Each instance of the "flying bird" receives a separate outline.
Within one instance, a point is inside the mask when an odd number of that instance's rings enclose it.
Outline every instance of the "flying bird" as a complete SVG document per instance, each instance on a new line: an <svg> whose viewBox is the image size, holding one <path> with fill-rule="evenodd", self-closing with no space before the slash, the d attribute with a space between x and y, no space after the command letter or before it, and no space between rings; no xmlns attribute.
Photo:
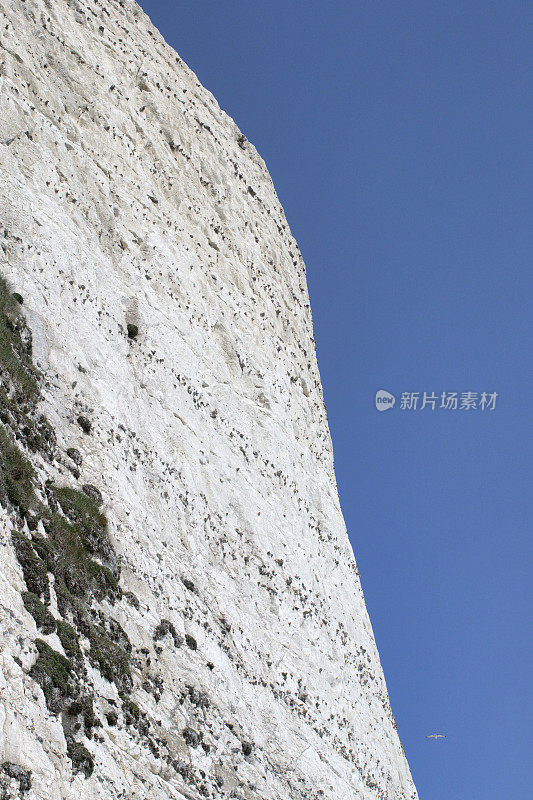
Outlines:
<svg viewBox="0 0 533 800"><path fill-rule="evenodd" d="M434 733L435 734L428 735L424 738L429 739L434 739L436 740L442 738L448 738L445 736L447 735Z"/></svg>

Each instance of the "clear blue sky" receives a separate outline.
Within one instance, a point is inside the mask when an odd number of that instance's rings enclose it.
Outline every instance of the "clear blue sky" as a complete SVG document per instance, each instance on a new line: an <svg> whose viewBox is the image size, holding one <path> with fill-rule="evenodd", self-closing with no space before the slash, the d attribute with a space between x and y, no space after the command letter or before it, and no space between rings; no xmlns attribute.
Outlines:
<svg viewBox="0 0 533 800"><path fill-rule="evenodd" d="M263 155L305 259L343 511L354 548L398 726L422 800L520 800L531 797L532 721L532 593L533 447L532 306L533 296L533 3L456 0L334 0L330 2L262 0L142 0L145 11ZM379 387L393 391L498 391L496 411L375 411L373 397ZM447 740L427 741L426 733L447 732Z"/></svg>

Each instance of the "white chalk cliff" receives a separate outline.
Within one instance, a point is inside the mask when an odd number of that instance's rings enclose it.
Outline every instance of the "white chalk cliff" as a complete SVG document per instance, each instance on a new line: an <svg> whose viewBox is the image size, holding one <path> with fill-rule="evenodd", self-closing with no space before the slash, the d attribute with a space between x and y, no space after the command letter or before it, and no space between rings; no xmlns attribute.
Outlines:
<svg viewBox="0 0 533 800"><path fill-rule="evenodd" d="M11 491L0 514L0 796L30 800L232 798L251 800L409 800L417 797L391 712L385 682L338 499L331 444L316 358L304 265L265 165L256 151L132 0L0 0L0 272L23 302L20 308L33 337L33 360L42 374L38 409L55 433L55 448L29 447L9 412L1 424L30 461L42 520ZM112 551L96 547L91 569L113 561L120 589L91 591L80 588L79 576L66 591L43 546L69 517L68 502L54 502L50 485L91 491L107 518ZM106 672L107 638L113 634L128 659L120 672ZM44 674L56 656L69 678L64 698L57 673ZM92 697L93 719L71 702ZM46 583L29 586L44 559ZM62 617L77 638L70 651Z"/></svg>

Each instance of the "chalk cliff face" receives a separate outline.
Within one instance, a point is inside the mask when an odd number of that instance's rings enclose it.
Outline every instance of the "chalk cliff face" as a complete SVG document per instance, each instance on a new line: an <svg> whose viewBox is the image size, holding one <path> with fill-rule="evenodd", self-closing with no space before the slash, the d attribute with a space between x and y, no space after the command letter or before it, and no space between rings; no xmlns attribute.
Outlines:
<svg viewBox="0 0 533 800"><path fill-rule="evenodd" d="M387 692L337 494L331 444L316 360L304 265L262 159L133 1L111 0L0 0L0 61L1 273L23 304L3 298L8 352L1 364L3 481L0 535L0 785L4 796L61 800L84 798L240 798L248 800L403 800L417 797L391 714Z"/></svg>

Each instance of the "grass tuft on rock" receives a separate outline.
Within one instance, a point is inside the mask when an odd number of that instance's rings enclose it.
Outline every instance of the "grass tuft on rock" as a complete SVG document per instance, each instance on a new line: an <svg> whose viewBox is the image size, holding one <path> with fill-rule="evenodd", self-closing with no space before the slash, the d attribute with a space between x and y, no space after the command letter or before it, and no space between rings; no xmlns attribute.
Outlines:
<svg viewBox="0 0 533 800"><path fill-rule="evenodd" d="M67 753L72 763L74 773L83 773L86 778L90 777L94 769L94 758L84 745L69 737L67 740Z"/></svg>
<svg viewBox="0 0 533 800"><path fill-rule="evenodd" d="M110 541L106 516L100 509L102 495L97 487L86 484L83 492L69 487L58 487L47 482L43 501L39 500L34 489L35 471L25 452L38 452L48 460L54 459L55 434L46 417L38 412L42 375L32 362L32 336L21 312L22 297L13 295L5 279L0 276L0 503L10 511L13 521L12 541L28 590L21 593L25 607L33 617L39 630L46 635L56 631L66 656L58 652L42 639L35 640L38 654L29 674L42 688L48 709L61 717L67 741L67 751L75 771L89 777L94 768L94 757L73 735L82 726L87 737L101 724L95 714L92 696L87 693L87 672L84 654L80 646L81 634L90 641L89 661L127 697L132 689L131 664L131 644L120 624L93 606L104 599L112 603L121 597L118 562ZM54 619L47 606L50 602L50 573L53 577L60 619ZM133 703L128 712L139 729L144 731L148 725ZM91 421L81 415L77 421L86 434L91 432ZM82 463L80 454L71 448L69 454L75 464ZM20 522L24 519L31 534L27 536Z"/></svg>
<svg viewBox="0 0 533 800"><path fill-rule="evenodd" d="M5 507L9 503L16 508L23 516L30 510L35 503L35 494L32 482L34 477L33 467L4 427L0 426L0 500Z"/></svg>
<svg viewBox="0 0 533 800"><path fill-rule="evenodd" d="M68 659L41 639L36 639L35 644L38 650L38 657L29 674L39 685L43 691L47 706L52 713L58 713L64 709L66 700L74 695L74 685L72 677L72 665Z"/></svg>
<svg viewBox="0 0 533 800"><path fill-rule="evenodd" d="M82 717L83 720L84 730L87 736L91 736L93 728L98 727L102 727L102 722L95 716L93 699L91 695L85 694L78 699L73 701L68 707L67 710L68 715L72 717Z"/></svg>
<svg viewBox="0 0 533 800"><path fill-rule="evenodd" d="M108 631L100 625L90 624L87 633L90 643L89 660L100 671L101 675L109 681L115 683L120 690L126 692L131 690L132 685L130 661L130 654L112 639Z"/></svg>
<svg viewBox="0 0 533 800"><path fill-rule="evenodd" d="M56 631L56 621L46 606L41 601L37 595L31 592L23 592L22 597L25 608L33 617L36 623L38 629L42 631L46 635Z"/></svg>
<svg viewBox="0 0 533 800"><path fill-rule="evenodd" d="M45 563L33 548L32 541L18 531L12 530L12 540L15 550L17 558L22 568L25 582L28 590L36 596L40 598L42 597L46 603L50 601L50 594L48 574L47 568Z"/></svg>
<svg viewBox="0 0 533 800"><path fill-rule="evenodd" d="M67 657L73 662L81 662L83 658L78 639L78 635L74 628L67 622L63 620L57 620L57 633Z"/></svg>
<svg viewBox="0 0 533 800"><path fill-rule="evenodd" d="M108 559L112 552L107 530L107 519L105 515L99 508L97 501L83 492L69 487L50 487L54 498L60 506L65 516L75 528L85 548L91 553L95 554Z"/></svg>
<svg viewBox="0 0 533 800"><path fill-rule="evenodd" d="M32 350L31 335L14 297L5 279L0 275L0 375L3 384L4 375L8 377L17 401L23 403L35 401L39 394L39 373L33 364L31 357Z"/></svg>

